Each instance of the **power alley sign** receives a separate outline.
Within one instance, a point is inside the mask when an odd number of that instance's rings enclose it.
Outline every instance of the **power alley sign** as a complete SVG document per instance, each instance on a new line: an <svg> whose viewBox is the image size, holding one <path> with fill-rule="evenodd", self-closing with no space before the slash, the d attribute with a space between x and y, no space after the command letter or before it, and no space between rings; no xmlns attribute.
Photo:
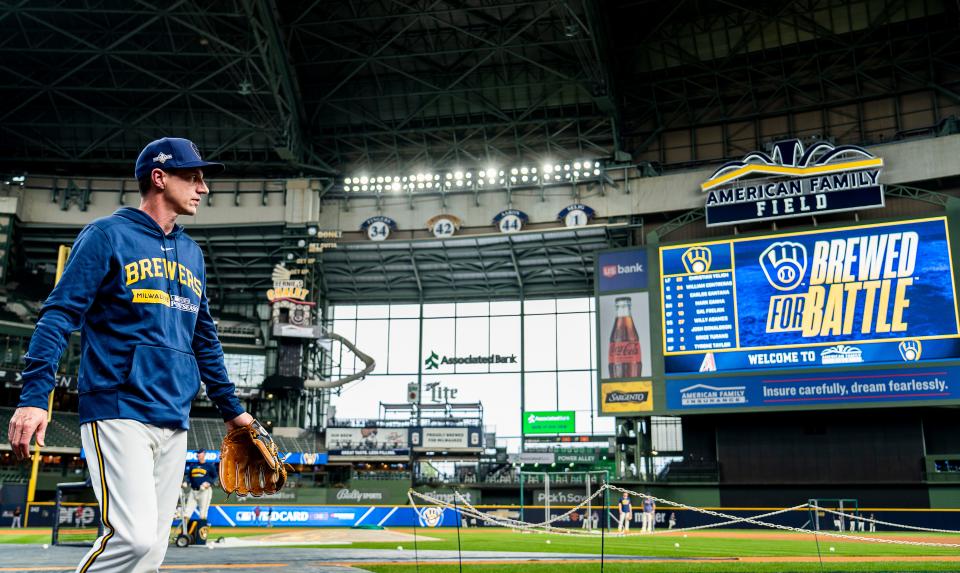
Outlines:
<svg viewBox="0 0 960 573"><path fill-rule="evenodd" d="M700 188L707 193L706 212L707 227L880 207L884 207L884 190L879 178L884 161L860 147L849 145L834 147L831 143L820 141L805 149L799 139L776 142L770 155L757 151L747 154L742 160L728 163L719 168Z"/></svg>

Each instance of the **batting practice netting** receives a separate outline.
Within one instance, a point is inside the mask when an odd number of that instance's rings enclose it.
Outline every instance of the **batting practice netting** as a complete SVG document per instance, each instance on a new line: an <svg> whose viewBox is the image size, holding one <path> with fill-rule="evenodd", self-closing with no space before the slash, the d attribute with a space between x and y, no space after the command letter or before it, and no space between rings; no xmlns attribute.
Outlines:
<svg viewBox="0 0 960 573"><path fill-rule="evenodd" d="M76 483L58 483L57 487L53 509L52 532L51 545L85 546L92 545L96 538L103 534L103 527L97 503L70 501L90 495L90 484L85 482Z"/></svg>
<svg viewBox="0 0 960 573"><path fill-rule="evenodd" d="M453 501L446 501L430 495L412 490L408 491L408 499L420 516L421 525L432 526L446 522L444 514L451 511L451 522L455 519L458 524L465 518L484 526L500 527L524 532L596 537L596 532L583 531L583 527L572 527L571 515L585 512L588 507L605 508L605 499L619 499L624 492L632 498L636 513L640 511L643 499L648 498L655 503L658 511L682 511L697 515L698 524L679 528L659 527L648 533L630 533L636 535L675 534L715 528L732 527L748 527L784 531L824 538L885 544L949 548L960 549L960 541L949 543L906 538L891 538L869 533L880 530L887 532L904 531L949 534L960 534L958 529L941 529L881 520L853 511L856 507L848 502L841 508L838 502L834 507L824 506L824 500L810 500L796 506L745 516L688 505L609 484L603 484L576 505L563 504L562 508L551 507L540 519L514 519L487 509L473 506L456 490ZM823 525L832 525L835 518L845 525L843 529L832 529ZM848 531L852 514L855 518L855 531ZM821 529L817 529L811 515L818 515ZM528 507L523 517L533 516ZM860 529L860 522L864 523L864 534ZM608 528L600 526L600 534Z"/></svg>
<svg viewBox="0 0 960 573"><path fill-rule="evenodd" d="M585 530L597 530L601 527L607 527L609 514L603 510L610 505L608 498L607 491L602 489L609 481L609 471L595 471L543 472L520 471L520 521L543 521L551 519L556 514L563 513L563 509L573 505L582 506L580 510L568 514L556 524L560 527L578 527ZM594 492L602 491L601 495L593 496Z"/></svg>

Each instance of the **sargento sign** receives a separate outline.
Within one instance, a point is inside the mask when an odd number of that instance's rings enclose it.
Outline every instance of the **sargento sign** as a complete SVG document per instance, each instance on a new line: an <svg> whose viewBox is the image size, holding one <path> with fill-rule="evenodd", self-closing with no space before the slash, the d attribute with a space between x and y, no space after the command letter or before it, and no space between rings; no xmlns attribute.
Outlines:
<svg viewBox="0 0 960 573"><path fill-rule="evenodd" d="M846 145L836 147L827 142L820 141L805 149L799 139L792 139L774 144L771 154L752 152L739 161L728 163L719 168L700 188L706 193L705 209L707 226L725 225L879 207L884 207L884 190L879 178L884 161L859 146Z"/></svg>
<svg viewBox="0 0 960 573"><path fill-rule="evenodd" d="M606 381L602 382L599 389L600 397L599 401L601 414L613 415L653 411L654 407L652 392L652 381Z"/></svg>
<svg viewBox="0 0 960 573"><path fill-rule="evenodd" d="M937 218L666 247L660 247L662 317L666 374L890 362L912 362L960 357L960 343L952 266L946 218Z"/></svg>

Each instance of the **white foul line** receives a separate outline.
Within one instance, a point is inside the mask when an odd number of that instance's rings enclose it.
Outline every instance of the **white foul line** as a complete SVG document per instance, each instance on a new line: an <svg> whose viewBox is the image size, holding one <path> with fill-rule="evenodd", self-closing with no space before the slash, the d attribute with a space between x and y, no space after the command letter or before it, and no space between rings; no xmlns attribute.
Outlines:
<svg viewBox="0 0 960 573"><path fill-rule="evenodd" d="M354 523L354 527L360 525L360 523L376 508L372 507L369 507L367 511Z"/></svg>
<svg viewBox="0 0 960 573"><path fill-rule="evenodd" d="M217 510L232 527L236 527L236 523L227 515L219 505L214 506Z"/></svg>
<svg viewBox="0 0 960 573"><path fill-rule="evenodd" d="M394 506L388 513L385 517L378 522L377 526L382 526L389 518L391 516L397 511L398 507Z"/></svg>

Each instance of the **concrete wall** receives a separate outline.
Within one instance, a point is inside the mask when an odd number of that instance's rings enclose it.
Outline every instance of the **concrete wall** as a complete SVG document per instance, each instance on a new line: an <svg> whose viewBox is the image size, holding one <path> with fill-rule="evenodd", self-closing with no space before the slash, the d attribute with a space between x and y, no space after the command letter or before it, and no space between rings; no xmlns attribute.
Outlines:
<svg viewBox="0 0 960 573"><path fill-rule="evenodd" d="M595 209L599 217L608 217L681 211L702 207L705 200L699 185L711 176L718 165L707 168L672 173L658 177L639 178L632 174L625 186L623 169L608 171L616 186L605 186L603 194L598 186L580 186L580 199ZM417 200L411 210L408 198L400 196L384 199L378 207L374 199L359 199L325 204L320 221L322 226L347 231L356 230L365 219L382 213L395 219L400 229L425 229L428 218L444 212L463 218L465 227L486 227L492 231L492 217L508 206L506 193L480 193L478 207L474 194L447 196L447 206L443 207L440 196ZM960 135L873 146L870 150L886 161L881 179L887 184L913 183L921 187L924 180L960 175ZM546 188L543 200L538 190L514 192L512 206L527 213L532 223L554 223L559 211L577 200L571 186Z"/></svg>
<svg viewBox="0 0 960 573"><path fill-rule="evenodd" d="M441 213L449 213L462 218L465 227L484 232L493 232L492 219L498 212L511 206L528 213L531 224L558 225L557 213L571 203L581 201L593 207L601 218L682 211L703 206L704 199L698 185L710 176L716 167L670 173L664 176L640 178L633 169L625 185L623 169L608 171L615 185L579 185L579 197L571 186L547 187L542 197L539 190L514 191L510 206L506 192L448 195L444 206L441 196L416 198L411 208L409 197L385 195L379 206L374 199L320 200L319 181L302 179L279 181L246 180L213 180L212 206L204 204L196 216L182 219L186 225L236 225L282 223L298 225L319 220L321 228L356 232L366 218L380 214L392 217L403 231L425 230L428 218ZM20 199L17 211L21 221L30 224L60 224L77 226L110 213L120 206L120 187L126 188L123 204L133 206L140 202L134 182L111 179L73 181L78 185L87 185L93 190L87 211L80 211L76 204L62 211L60 203L52 200L51 188L67 186L69 178L31 177L24 188L17 191ZM960 134L873 146L871 151L886 161L882 179L887 184L913 184L923 188L923 181L960 175ZM261 193L266 188L266 205Z"/></svg>
<svg viewBox="0 0 960 573"><path fill-rule="evenodd" d="M17 214L22 222L29 224L81 226L93 220L110 214L122 206L139 206L140 198L134 180L42 177L29 176L24 188L15 189L12 195L19 199ZM308 185L306 180L286 191L287 205L283 205L285 181L253 181L221 180L211 182L213 191L208 200L203 201L196 217L183 217L180 222L186 226L203 225L215 226L224 225L280 223L296 219L295 214L288 214L290 206L312 206L314 218L318 208L302 198ZM91 190L86 211L82 211L76 203L71 203L66 210L61 208L62 190L71 185ZM266 186L266 204L263 204L262 186ZM54 199L53 189L61 189Z"/></svg>

